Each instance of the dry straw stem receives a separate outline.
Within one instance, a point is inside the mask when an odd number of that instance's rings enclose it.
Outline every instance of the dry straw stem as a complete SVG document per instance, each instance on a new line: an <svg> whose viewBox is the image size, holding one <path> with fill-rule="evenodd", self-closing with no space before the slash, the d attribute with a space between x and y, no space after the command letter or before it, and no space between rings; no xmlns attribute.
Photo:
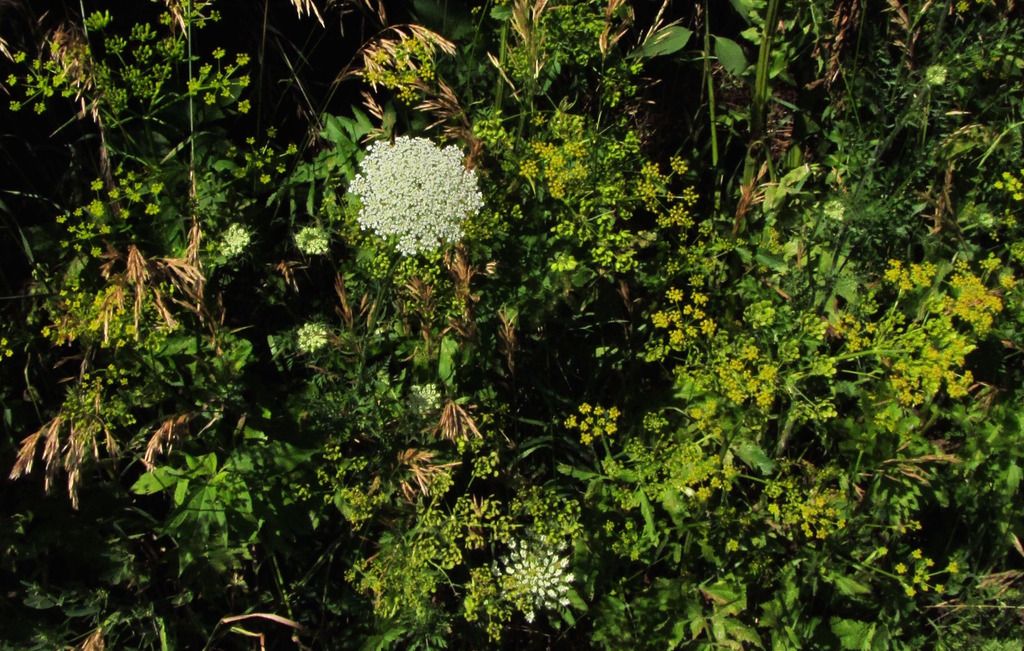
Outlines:
<svg viewBox="0 0 1024 651"><path fill-rule="evenodd" d="M398 454L398 463L410 470L415 487L407 480L400 481L400 486L407 501L413 502L418 493L423 496L429 496L432 483L437 477L447 469L460 465L462 462L452 462L441 464L432 463L436 453L429 451L410 448Z"/></svg>
<svg viewBox="0 0 1024 651"><path fill-rule="evenodd" d="M34 433L22 440L16 460L9 476L13 481L31 472L37 447L41 441L44 448L41 457L45 466L44 491L48 493L51 489L58 470L63 468L67 475L67 490L73 508L78 509L78 487L81 477L81 470L89 453L95 459L99 458L98 434L102 433L107 454L117 454L119 446L101 417L100 397L98 393L94 400L90 417L79 422L68 422L60 413ZM60 432L69 424L67 439L61 456Z"/></svg>
<svg viewBox="0 0 1024 651"><path fill-rule="evenodd" d="M962 462L959 458L953 455L941 453L939 454L931 454L910 458L900 458L890 459L883 462L882 466L895 466L896 470L905 476L915 480L923 485L930 485L930 481L926 478L927 473L923 467L924 464L940 463L955 464Z"/></svg>
<svg viewBox="0 0 1024 651"><path fill-rule="evenodd" d="M414 40L425 46L426 51L433 56L438 50L449 55L454 55L457 47L450 41L429 29L416 24L402 24L388 27L361 48L359 54L362 58L362 67L343 73L344 77L359 75L365 77L386 72L385 62L395 60L399 47L408 40ZM408 64L413 71L417 69L411 60ZM370 84L376 91L376 84Z"/></svg>
<svg viewBox="0 0 1024 651"><path fill-rule="evenodd" d="M514 31L521 41L532 76L533 80L539 79L540 74L547 62L544 45L544 33L539 26L548 4L548 0L515 0L512 11L511 24Z"/></svg>
<svg viewBox="0 0 1024 651"><path fill-rule="evenodd" d="M459 246L453 251L445 254L445 263L449 272L454 281L456 298L462 306L462 314L458 317L453 317L449 322L448 329L456 331L462 338L470 338L475 334L476 328L472 306L481 299L479 295L471 292L471 285L473 278L481 272L479 268L470 264L467 256L463 247ZM485 267L486 273L492 273L496 267L496 263L490 263Z"/></svg>
<svg viewBox="0 0 1024 651"><path fill-rule="evenodd" d="M142 461L146 468L151 470L154 466L154 462L157 456L170 451L173 445L183 434L188 432L188 425L194 415L189 413L185 413L165 419L149 438Z"/></svg>
<svg viewBox="0 0 1024 651"><path fill-rule="evenodd" d="M444 124L442 132L447 138L467 143L469 147L469 152L466 157L465 164L468 169L473 169L483 150L483 144L474 134L468 117L466 113L454 92L443 80L437 79L434 89L421 82L416 84L427 98L414 108L431 115L436 119L426 128L433 129Z"/></svg>
<svg viewBox="0 0 1024 651"><path fill-rule="evenodd" d="M323 18L316 4L311 0L291 0L292 3L296 10L298 17L301 19L307 14L315 16L319 22L321 26L325 26Z"/></svg>
<svg viewBox="0 0 1024 651"><path fill-rule="evenodd" d="M341 318L347 330L351 332L354 328L354 314L349 301L343 274L339 273L336 276L334 286L335 292L339 300L339 306L335 310Z"/></svg>
<svg viewBox="0 0 1024 651"><path fill-rule="evenodd" d="M438 51L452 56L456 51L455 45L435 32L418 25L398 25L390 27L362 48L361 53L363 62L362 67L351 72L366 77L384 73L387 62L394 61L397 48L407 40L414 40L424 45L432 57ZM414 108L433 115L435 121L427 127L433 129L446 123L442 133L452 139L462 140L470 144L469 167L473 168L473 163L479 156L481 147L479 142L473 135L469 119L454 92L443 80L438 79L431 85L421 80L413 84L426 98ZM371 114L379 120L383 120L383 110L371 94L363 91L364 105ZM409 60L408 65L415 71L415 64ZM371 81L371 86L376 93L377 85ZM388 32L393 32L397 37L391 36Z"/></svg>
<svg viewBox="0 0 1024 651"><path fill-rule="evenodd" d="M510 373L515 374L515 355L518 345L516 330L516 320L517 316L514 314L510 315L503 307L498 313L501 325L498 331L500 348L500 352L505 356L506 363Z"/></svg>
<svg viewBox="0 0 1024 651"><path fill-rule="evenodd" d="M468 411L452 400L448 400L444 407L439 421L435 429L435 433L450 441L463 440L468 440L472 435L482 439L482 436L477 428L474 420Z"/></svg>
<svg viewBox="0 0 1024 651"><path fill-rule="evenodd" d="M632 7L628 5L627 0L609 0L605 12L605 27L599 38L599 47L602 55L607 55L610 49L614 46L627 34L635 16ZM618 24L614 24L614 19L624 5L626 7L624 17Z"/></svg>
<svg viewBox="0 0 1024 651"><path fill-rule="evenodd" d="M75 647L75 651L104 651L106 647L103 635L103 631L102 627L98 627L80 644Z"/></svg>

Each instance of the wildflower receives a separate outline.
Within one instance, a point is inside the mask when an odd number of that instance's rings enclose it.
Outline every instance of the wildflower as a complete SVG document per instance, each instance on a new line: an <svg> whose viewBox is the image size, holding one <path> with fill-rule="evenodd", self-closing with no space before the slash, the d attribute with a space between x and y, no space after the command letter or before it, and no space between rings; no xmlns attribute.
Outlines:
<svg viewBox="0 0 1024 651"><path fill-rule="evenodd" d="M297 333L297 346L300 351L307 353L312 353L322 348L328 343L329 333L328 327L324 324L315 322L309 322L300 327Z"/></svg>
<svg viewBox="0 0 1024 651"><path fill-rule="evenodd" d="M931 65L925 71L925 81L930 86L939 86L945 83L947 78L947 67L940 65Z"/></svg>
<svg viewBox="0 0 1024 651"><path fill-rule="evenodd" d="M356 220L364 230L371 230L383 237L397 237L397 247L400 253L407 256L436 248L439 243L456 243L462 236L462 222L477 213L484 204L474 172L463 167L461 153L455 145L441 148L428 139L404 137L395 138L394 143L379 141L371 145L367 154L360 164L360 172L350 185L350 191L359 198L363 205Z"/></svg>
<svg viewBox="0 0 1024 651"><path fill-rule="evenodd" d="M423 385L414 385L410 386L409 404L413 412L422 416L426 416L436 411L440 406L441 395L435 384L425 384Z"/></svg>
<svg viewBox="0 0 1024 651"><path fill-rule="evenodd" d="M837 199L833 199L824 204L824 212L825 216L834 221L843 221L845 213L845 208L842 202Z"/></svg>
<svg viewBox="0 0 1024 651"><path fill-rule="evenodd" d="M548 610L570 605L568 594L575 576L568 571L569 558L560 555L565 551L564 546L553 545L544 540L536 541L523 539L510 541L511 552L501 559L501 569L495 569L495 573L508 599L525 614L526 622L534 622L536 610Z"/></svg>
<svg viewBox="0 0 1024 651"><path fill-rule="evenodd" d="M329 251L330 239L328 233L323 229L317 226L308 226L301 229L295 236L296 245L301 252L307 255L324 255Z"/></svg>
<svg viewBox="0 0 1024 651"><path fill-rule="evenodd" d="M220 244L220 253L226 258L232 258L244 252L250 243L251 239L251 235L246 227L240 224L235 223L227 228L222 237Z"/></svg>

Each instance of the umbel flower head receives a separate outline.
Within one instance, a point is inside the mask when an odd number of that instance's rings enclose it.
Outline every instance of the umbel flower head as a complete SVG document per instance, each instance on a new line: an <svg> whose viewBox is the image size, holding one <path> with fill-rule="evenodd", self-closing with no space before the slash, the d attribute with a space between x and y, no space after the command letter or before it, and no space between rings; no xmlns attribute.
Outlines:
<svg viewBox="0 0 1024 651"><path fill-rule="evenodd" d="M226 258L230 259L244 252L250 243L251 239L250 233L246 227L237 223L233 223L225 230L220 243L220 253Z"/></svg>
<svg viewBox="0 0 1024 651"><path fill-rule="evenodd" d="M509 541L510 553L501 559L501 567L495 570L506 599L525 614L525 619L532 624L537 610L551 610L569 605L568 593L575 576L568 570L569 558L561 555L566 548L543 540L537 541L522 539Z"/></svg>
<svg viewBox="0 0 1024 651"><path fill-rule="evenodd" d="M318 226L308 226L301 229L295 236L296 245L301 252L307 255L324 255L329 251L330 241L328 233L322 228Z"/></svg>
<svg viewBox="0 0 1024 651"><path fill-rule="evenodd" d="M399 252L407 256L435 249L442 243L454 243L462 237L462 222L477 213L483 205L475 173L462 165L462 152L455 146L440 147L428 139L402 136L391 142L379 141L372 144L360 164L360 172L352 182L349 189L363 204L356 220L364 230L371 230L385 238L396 237Z"/></svg>
<svg viewBox="0 0 1024 651"><path fill-rule="evenodd" d="M308 322L299 328L297 335L297 346L299 350L305 353L313 353L327 345L329 338L330 331L325 324L317 322Z"/></svg>

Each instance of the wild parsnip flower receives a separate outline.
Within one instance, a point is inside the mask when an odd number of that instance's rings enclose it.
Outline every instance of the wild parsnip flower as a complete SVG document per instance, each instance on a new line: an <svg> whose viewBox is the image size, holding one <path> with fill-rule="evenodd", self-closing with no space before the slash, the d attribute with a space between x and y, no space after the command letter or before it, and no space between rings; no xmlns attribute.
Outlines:
<svg viewBox="0 0 1024 651"><path fill-rule="evenodd" d="M307 255L323 255L328 252L330 243L330 238L328 233L322 228L318 226L307 226L298 231L295 236L296 245L301 252Z"/></svg>
<svg viewBox="0 0 1024 651"><path fill-rule="evenodd" d="M568 569L569 558L561 555L566 547L549 544L544 541L531 541L523 539L510 541L509 545L512 549L509 554L501 559L501 567L497 573L506 598L523 611L528 622L534 622L536 610L548 610L568 606L570 602L567 596L575 577Z"/></svg>
<svg viewBox="0 0 1024 651"><path fill-rule="evenodd" d="M251 235L247 228L241 224L235 223L228 227L222 236L219 248L221 254L226 258L232 258L244 252L250 243L251 239Z"/></svg>
<svg viewBox="0 0 1024 651"><path fill-rule="evenodd" d="M379 141L372 144L360 165L360 172L350 185L350 190L363 204L356 220L364 230L371 230L383 237L397 237L397 249L406 256L434 249L440 244L456 242L462 237L462 222L477 213L484 205L474 172L463 167L461 151L456 146L440 147L427 139L402 136L395 139L394 143Z"/></svg>
<svg viewBox="0 0 1024 651"><path fill-rule="evenodd" d="M328 343L329 337L329 329L325 324L316 322L309 322L300 327L297 333L297 346L299 350L305 353L312 353L324 347Z"/></svg>

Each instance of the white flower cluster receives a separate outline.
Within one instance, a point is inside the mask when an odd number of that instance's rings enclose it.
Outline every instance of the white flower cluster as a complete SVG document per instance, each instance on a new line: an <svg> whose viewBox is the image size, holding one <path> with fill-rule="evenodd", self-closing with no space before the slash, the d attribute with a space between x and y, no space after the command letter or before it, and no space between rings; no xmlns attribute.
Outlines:
<svg viewBox="0 0 1024 651"><path fill-rule="evenodd" d="M225 230L220 243L220 253L226 258L230 259L244 252L250 243L251 239L250 233L246 227L240 224L236 223L231 225Z"/></svg>
<svg viewBox="0 0 1024 651"><path fill-rule="evenodd" d="M312 353L327 345L329 338L329 329L325 324L316 322L309 322L300 327L297 333L297 346L300 351L307 353Z"/></svg>
<svg viewBox="0 0 1024 651"><path fill-rule="evenodd" d="M422 417L428 416L437 410L440 406L441 395L436 385L432 384L426 384L422 385L414 385L410 386L409 404L412 410Z"/></svg>
<svg viewBox="0 0 1024 651"><path fill-rule="evenodd" d="M295 236L296 245L301 252L307 255L323 255L328 252L330 243L330 236L324 229L318 226L307 226L298 231Z"/></svg>
<svg viewBox="0 0 1024 651"><path fill-rule="evenodd" d="M360 199L362 205L357 221L363 229L373 231L382 237L397 237L397 249L407 256L434 249L441 243L457 242L462 236L462 222L477 213L483 207L483 199L478 187L475 173L463 167L461 151L455 145L442 148L427 139L402 136L395 139L394 143L379 141L372 144L360 164L360 172L351 183L349 190Z"/></svg>
<svg viewBox="0 0 1024 651"><path fill-rule="evenodd" d="M845 214L845 206L839 199L832 199L824 204L824 214L830 219L834 221L843 221Z"/></svg>
<svg viewBox="0 0 1024 651"><path fill-rule="evenodd" d="M566 548L553 546L543 542L533 543L524 540L514 541L510 542L512 551L501 559L502 570L498 572L500 582L508 599L523 611L528 622L534 622L535 610L546 610L569 606L570 602L567 595L575 576L567 570L570 558L561 556Z"/></svg>
<svg viewBox="0 0 1024 651"><path fill-rule="evenodd" d="M948 72L946 67L941 65L932 65L925 69L925 80L928 85L935 86L943 85L946 81Z"/></svg>

